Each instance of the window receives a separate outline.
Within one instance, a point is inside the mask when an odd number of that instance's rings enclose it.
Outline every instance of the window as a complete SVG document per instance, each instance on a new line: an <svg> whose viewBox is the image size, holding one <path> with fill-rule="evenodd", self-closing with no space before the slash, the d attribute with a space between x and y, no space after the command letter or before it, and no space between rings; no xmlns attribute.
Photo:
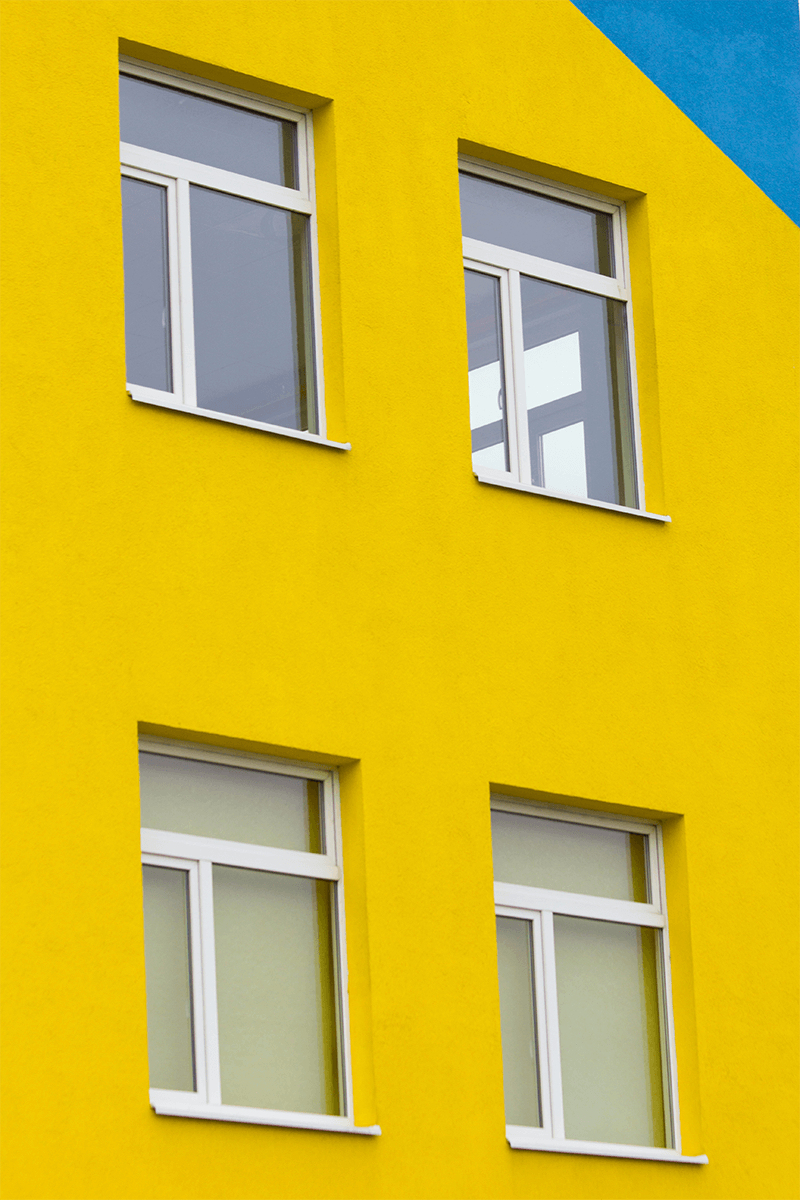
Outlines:
<svg viewBox="0 0 800 1200"><path fill-rule="evenodd" d="M321 361L317 303L311 114L265 102L259 98L125 63L120 78L120 98L127 372L129 393L135 400L189 410L235 423L295 432L295 436L324 440Z"/></svg>
<svg viewBox="0 0 800 1200"><path fill-rule="evenodd" d="M157 740L141 743L140 760L145 946L151 1103L157 1113L370 1133L380 1129L354 1126L349 1065L341 859L335 774L329 771Z"/></svg>
<svg viewBox="0 0 800 1200"><path fill-rule="evenodd" d="M624 208L585 193L556 187L515 172L504 172L462 161L460 179L469 356L469 391L474 471L480 480L635 510L643 507L643 490L638 465L633 347L625 253Z"/></svg>
<svg viewBox="0 0 800 1200"><path fill-rule="evenodd" d="M670 1009L669 961L659 826L532 806L494 797L492 820L504 1089L508 1141L513 1147L705 1162L706 1158L681 1157Z"/></svg>

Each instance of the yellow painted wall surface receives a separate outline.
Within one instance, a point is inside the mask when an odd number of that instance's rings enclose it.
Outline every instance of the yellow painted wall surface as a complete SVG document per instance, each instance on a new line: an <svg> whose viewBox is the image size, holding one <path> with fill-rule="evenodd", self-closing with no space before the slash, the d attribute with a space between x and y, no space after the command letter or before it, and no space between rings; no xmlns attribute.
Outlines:
<svg viewBox="0 0 800 1200"><path fill-rule="evenodd" d="M493 1L11 0L4 4L4 447L5 455L4 1194L7 1200L187 1198L776 1198L797 1195L795 701L795 226L566 0ZM341 762L356 1118L383 1126L379 1139L157 1117L148 1106L136 748L137 725ZM315 108L322 296L329 434L353 442L349 454L132 404L125 391L116 75L119 49ZM667 861L684 1152L709 1154L707 1167L512 1151L505 1143L489 829L489 785L667 818ZM648 508L672 515L671 526L479 485L471 472L456 161L458 147L628 199Z"/></svg>

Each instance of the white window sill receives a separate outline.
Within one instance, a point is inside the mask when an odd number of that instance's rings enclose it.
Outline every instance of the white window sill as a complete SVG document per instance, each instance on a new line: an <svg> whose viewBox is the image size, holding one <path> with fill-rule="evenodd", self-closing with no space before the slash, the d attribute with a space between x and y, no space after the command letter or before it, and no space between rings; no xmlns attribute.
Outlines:
<svg viewBox="0 0 800 1200"><path fill-rule="evenodd" d="M690 1156L681 1154L675 1150L652 1147L581 1141L543 1139L538 1131L526 1127L506 1126L506 1137L510 1146L515 1149L609 1157L628 1158L650 1161L669 1162L693 1165L708 1165L707 1155Z"/></svg>
<svg viewBox="0 0 800 1200"><path fill-rule="evenodd" d="M524 484L511 479L485 475L476 472L475 476L478 482L504 488L542 496L571 503L608 510L630 516L648 519L662 523L671 523L671 517L652 513L642 510L591 499L565 494L556 493L533 485Z"/></svg>
<svg viewBox="0 0 800 1200"><path fill-rule="evenodd" d="M198 1105L163 1102L151 1097L151 1104L157 1114L161 1115L274 1126L281 1127L347 1133L371 1136L381 1136L380 1125L356 1126L346 1118L322 1114L300 1113L225 1105Z"/></svg>
<svg viewBox="0 0 800 1200"><path fill-rule="evenodd" d="M191 407L167 400L128 391L128 395L135 403L151 405L172 411L227 423L339 450L351 450L351 444L330 440L319 435L261 422L253 421L246 418L196 407Z"/></svg>

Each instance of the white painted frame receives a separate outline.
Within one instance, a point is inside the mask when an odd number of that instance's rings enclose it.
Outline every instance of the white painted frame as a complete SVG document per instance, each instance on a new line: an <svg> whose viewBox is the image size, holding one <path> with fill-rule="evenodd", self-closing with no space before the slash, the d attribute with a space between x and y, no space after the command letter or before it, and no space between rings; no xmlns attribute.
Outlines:
<svg viewBox="0 0 800 1200"><path fill-rule="evenodd" d="M168 86L293 123L296 129L298 188L288 188L127 143L120 142L121 175L158 184L167 188L169 270L173 387L172 393L127 383L132 400L191 414L347 450L350 444L330 441L326 434L324 382L313 145L312 113L289 104L272 102L239 89L207 81L166 68L156 68L123 56L120 60L120 74ZM314 405L317 432L299 431L201 408L197 404L195 369L189 188L192 184L302 214L309 218L309 248L311 335L313 339Z"/></svg>
<svg viewBox="0 0 800 1200"><path fill-rule="evenodd" d="M314 780L322 784L323 853L316 854L145 828L141 830L142 863L188 871L189 921L192 974L193 1041L196 1091L188 1092L150 1088L150 1102L157 1114L374 1135L380 1135L380 1126L355 1126L353 1105L340 809L337 771L240 751L225 751L175 740L149 737L140 739L140 751ZM212 867L214 863L330 881L335 885L333 910L336 1017L339 1048L341 1116L254 1108L222 1104L221 1094L216 989Z"/></svg>
<svg viewBox="0 0 800 1200"><path fill-rule="evenodd" d="M633 325L628 260L628 245L625 206L583 189L556 185L550 181L513 169L501 169L469 156L459 156L459 172L514 186L534 193L608 214L611 218L614 268L615 274L610 277L465 237L462 241L465 268L501 278L501 292L506 294L502 313L504 364L509 445L513 435L517 448L515 456L509 455L510 469L507 473L478 467L474 472L479 481L586 505L667 522L670 517L646 512ZM625 303L631 435L636 506L632 507L556 493L530 483L530 453L525 400L520 275L530 276Z"/></svg>
<svg viewBox="0 0 800 1200"><path fill-rule="evenodd" d="M638 1158L699 1164L707 1163L707 1156L682 1156L677 1078L662 833L659 824L531 803L522 803L494 794L490 805L494 810L639 834L647 838L647 866L649 902L641 903L520 885L494 882L495 915L523 920L532 924L534 955L534 991L536 1010L542 1128L506 1125L506 1137L512 1148ZM564 1127L553 915L560 914L659 929L657 970L666 1148L585 1142L566 1138Z"/></svg>

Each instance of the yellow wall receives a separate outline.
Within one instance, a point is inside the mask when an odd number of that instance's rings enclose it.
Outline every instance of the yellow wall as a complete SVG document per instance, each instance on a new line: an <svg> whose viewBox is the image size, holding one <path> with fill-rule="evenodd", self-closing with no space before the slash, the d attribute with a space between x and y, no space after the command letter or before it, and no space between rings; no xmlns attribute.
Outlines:
<svg viewBox="0 0 800 1200"><path fill-rule="evenodd" d="M4 4L5 338L5 1197L83 1200L284 1197L786 1198L796 1195L795 970L794 683L794 388L787 352L794 347L795 226L566 0L269 0L9 0ZM381 1139L156 1117L148 1106L136 751L137 725L346 763L341 772L357 1120L383 1126ZM129 52L315 107L329 435L353 441L349 455L133 404L125 394L116 75L120 39ZM517 794L550 793L624 812L666 815L684 1152L709 1154L707 1168L511 1151L504 1136L488 799L490 783ZM471 474L456 159L459 141L474 152L629 198L647 507L673 516L672 526L479 485Z"/></svg>

